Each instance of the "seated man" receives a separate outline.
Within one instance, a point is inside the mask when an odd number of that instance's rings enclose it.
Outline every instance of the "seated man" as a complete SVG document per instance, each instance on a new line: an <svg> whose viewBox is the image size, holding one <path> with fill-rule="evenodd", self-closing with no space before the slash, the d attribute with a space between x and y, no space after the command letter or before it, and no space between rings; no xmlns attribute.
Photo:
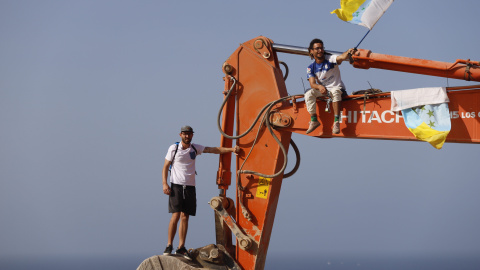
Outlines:
<svg viewBox="0 0 480 270"><path fill-rule="evenodd" d="M311 119L306 134L310 133L317 128L320 124L317 119L316 108L316 97L327 96L327 91L329 92L333 100L333 108L335 117L332 132L333 134L337 134L340 132L339 115L342 108L341 106L342 94L345 93L345 86L342 81L339 67L338 66L349 57L349 54L353 54L354 49L350 49L340 55L325 54L323 41L319 39L314 39L310 42L309 51L310 57L315 60L315 61L307 67L307 77L312 89L305 93L305 99L307 110L311 114Z"/></svg>

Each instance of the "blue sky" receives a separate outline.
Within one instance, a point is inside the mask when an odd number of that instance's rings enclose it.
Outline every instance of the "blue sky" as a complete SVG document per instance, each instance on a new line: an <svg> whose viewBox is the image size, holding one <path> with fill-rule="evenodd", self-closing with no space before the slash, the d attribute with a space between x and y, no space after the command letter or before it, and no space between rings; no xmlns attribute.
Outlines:
<svg viewBox="0 0 480 270"><path fill-rule="evenodd" d="M343 22L329 12L339 7L339 1L1 1L0 6L0 257L47 256L137 256L142 259L160 253L165 247L168 221L167 198L161 191L161 171L168 146L178 140L179 127L189 123L195 130L194 142L215 147L221 140L216 126L216 116L223 97L222 64L241 43L263 34L277 43L306 47L314 37L323 39L327 50L344 51L356 45L368 29ZM283 183L268 258L274 258L289 253L316 256L390 255L395 256L480 256L479 175L480 147L475 144L447 144L439 151L424 142L337 139L318 139L294 134L293 138L300 148L302 159L299 172ZM479 60L480 38L477 33L478 1L395 1L360 47L380 53L450 62L460 59ZM387 91L433 86L473 85L475 83L380 70L357 70L347 64L342 64L342 77L349 93L372 86ZM219 156L204 154L197 161L198 216L191 219L187 248L195 248L215 241L213 213L207 203L217 192L215 180ZM279 54L279 59L287 62L291 71L286 85L290 94L303 93L302 79L310 61L307 57Z"/></svg>

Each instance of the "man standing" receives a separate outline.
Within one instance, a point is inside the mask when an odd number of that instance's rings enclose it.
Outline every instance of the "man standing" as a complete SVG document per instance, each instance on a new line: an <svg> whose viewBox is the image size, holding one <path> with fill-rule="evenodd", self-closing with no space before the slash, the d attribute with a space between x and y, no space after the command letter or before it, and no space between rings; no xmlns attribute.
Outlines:
<svg viewBox="0 0 480 270"><path fill-rule="evenodd" d="M193 136L193 129L189 126L183 126L180 133L181 142L171 145L169 148L166 156L162 174L163 186L163 192L169 196L169 211L172 215L169 225L168 232L168 241L167 246L163 254L170 255L173 249L172 243L176 233L178 221L180 220L179 231L179 244L175 254L181 255L187 259L192 260L185 246L185 242L187 233L189 216L195 216L196 212L195 167L196 156L205 153L223 154L232 152L236 154L239 152L239 147L232 148L218 147L207 147L197 144L191 143ZM171 187L167 184L168 172L171 166L171 174L170 179Z"/></svg>
<svg viewBox="0 0 480 270"><path fill-rule="evenodd" d="M314 62L307 67L307 77L312 89L305 93L305 99L307 110L311 114L311 119L306 134L310 133L317 128L320 124L317 119L316 108L316 97L327 96L329 91L332 98L334 115L335 115L334 124L332 129L332 133L337 134L340 132L339 115L342 108L341 106L342 94L346 94L345 87L341 79L340 70L338 66L350 56L348 55L354 53L354 49L350 49L342 54L337 56L338 55L325 54L323 41L319 39L314 39L310 42L309 49L309 53Z"/></svg>

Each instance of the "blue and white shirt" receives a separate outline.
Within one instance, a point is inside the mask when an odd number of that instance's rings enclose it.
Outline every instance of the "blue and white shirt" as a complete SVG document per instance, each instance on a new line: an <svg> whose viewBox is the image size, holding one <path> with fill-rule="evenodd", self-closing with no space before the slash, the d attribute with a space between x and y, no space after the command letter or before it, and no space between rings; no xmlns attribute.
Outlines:
<svg viewBox="0 0 480 270"><path fill-rule="evenodd" d="M338 55L325 55L325 59L322 63L318 64L315 61L307 67L307 79L312 77L316 77L316 82L322 85L330 91L334 89L345 89L345 86L342 81L340 71L336 60Z"/></svg>

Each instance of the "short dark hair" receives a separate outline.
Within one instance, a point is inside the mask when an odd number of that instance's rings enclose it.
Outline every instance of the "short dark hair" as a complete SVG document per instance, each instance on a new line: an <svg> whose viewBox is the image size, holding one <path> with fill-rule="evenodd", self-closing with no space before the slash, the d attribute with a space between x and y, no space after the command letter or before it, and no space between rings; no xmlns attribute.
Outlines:
<svg viewBox="0 0 480 270"><path fill-rule="evenodd" d="M314 49L313 48L314 44L319 43L323 45L324 45L323 41L320 39L316 38L314 39L310 42L310 44L308 50L309 55L311 59L315 59L314 58L310 51Z"/></svg>
<svg viewBox="0 0 480 270"><path fill-rule="evenodd" d="M313 45L317 43L319 43L323 45L324 45L323 41L320 39L316 38L311 41L308 49L309 51L313 49Z"/></svg>
<svg viewBox="0 0 480 270"><path fill-rule="evenodd" d="M309 52L314 49L313 48L314 44L319 43L323 45L324 45L323 41L320 39L317 38L313 39L310 43L308 50L309 55L311 59L314 59L313 55ZM325 52L323 53L326 55L331 55L331 53Z"/></svg>

